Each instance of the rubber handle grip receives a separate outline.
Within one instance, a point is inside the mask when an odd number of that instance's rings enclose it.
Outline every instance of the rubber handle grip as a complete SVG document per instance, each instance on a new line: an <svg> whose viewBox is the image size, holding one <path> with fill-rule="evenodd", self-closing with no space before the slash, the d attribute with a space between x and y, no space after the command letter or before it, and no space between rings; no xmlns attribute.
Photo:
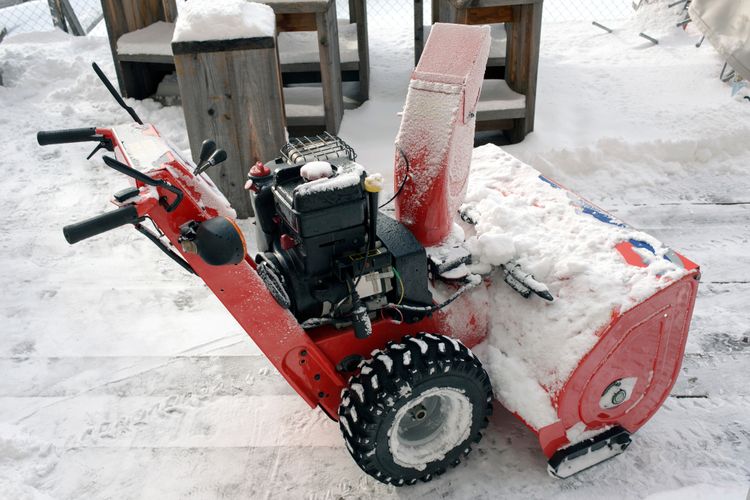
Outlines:
<svg viewBox="0 0 750 500"><path fill-rule="evenodd" d="M42 146L54 144L60 144L80 142L95 141L101 140L101 137L97 135L96 128L92 127L87 128L67 129L61 130L43 131L37 132L37 138L38 144Z"/></svg>
<svg viewBox="0 0 750 500"><path fill-rule="evenodd" d="M137 222L139 218L135 205L127 205L110 212L105 213L83 221L66 226L62 229L65 238L69 244L74 244L82 240L86 239L127 224Z"/></svg>

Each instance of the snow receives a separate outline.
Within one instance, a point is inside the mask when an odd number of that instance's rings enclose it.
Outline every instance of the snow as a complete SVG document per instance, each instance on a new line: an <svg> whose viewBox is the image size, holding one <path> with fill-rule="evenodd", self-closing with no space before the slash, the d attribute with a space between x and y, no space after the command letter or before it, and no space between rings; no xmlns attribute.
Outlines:
<svg viewBox="0 0 750 500"><path fill-rule="evenodd" d="M331 177L333 173L332 165L328 162L322 161L313 161L307 163L301 167L300 174L305 180L310 181Z"/></svg>
<svg viewBox="0 0 750 500"><path fill-rule="evenodd" d="M264 37L272 37L275 33L275 14L270 6L244 0L213 0L209 2L187 2L181 3L172 41L175 42L225 40Z"/></svg>
<svg viewBox="0 0 750 500"><path fill-rule="evenodd" d="M748 469L750 395L746 377L750 344L750 212L747 195L750 190L750 103L732 100L729 87L717 80L723 62L708 44L695 48L699 33L675 28L676 15L649 20L647 32L661 38L656 48L637 36L645 20L605 22L617 31L609 36L586 22L543 25L535 133L504 150L700 263L703 274L683 368L663 408L635 436L626 453L564 481L549 478L535 436L498 403L482 441L462 465L429 483L398 489L384 486L362 473L347 453L338 426L299 398L204 285L182 271L134 231L123 228L69 247L60 234L61 226L109 209L109 196L129 183L97 160L85 161L91 144L38 148L33 137L37 130L128 123L131 119L117 106L89 68L96 59L110 77L114 75L108 42L102 38L74 38L61 33L10 34L0 46L0 65L6 86L0 88L0 162L3 174L0 207L6 215L0 234L0 374L0 489L7 498L183 498L188 496L262 498L529 498L746 498L750 476ZM371 28L372 100L345 114L340 135L354 147L369 173L380 172L392 187L394 147L413 59L411 18L392 21L386 31ZM184 152L188 147L182 111L150 101L128 101L145 121L152 123ZM252 235L252 225L242 222L245 235ZM571 273L584 268L570 261Z"/></svg>
<svg viewBox="0 0 750 500"><path fill-rule="evenodd" d="M475 234L467 233L467 244L477 264L489 263L496 266L513 262L548 286L555 299L552 303L534 298L527 300L507 286L493 286L491 293L491 331L487 341L489 351L498 350L502 355L495 355L502 366L490 368L499 378L492 383L501 393L497 395L507 408L518 413L529 422L538 418L518 408L518 402L525 399L530 382L508 384L508 371L513 371L516 382L524 372L542 386L554 391L560 389L574 368L597 341L599 331L610 322L613 312L620 314L687 274L684 269L663 258L669 249L649 235L626 226L606 223L581 211L582 202L567 191L542 180L538 171L516 159L495 145L488 144L474 150L466 201L478 214L477 226L468 226ZM644 268L628 265L615 247L617 243L629 240L645 241L654 248L655 255ZM549 403L541 408L547 425Z"/></svg>
<svg viewBox="0 0 750 500"><path fill-rule="evenodd" d="M504 80L485 80L477 107L478 112L486 111L505 110L525 110L526 102L525 96L516 92L511 89Z"/></svg>
<svg viewBox="0 0 750 500"><path fill-rule="evenodd" d="M144 28L127 33L120 37L117 42L117 50L118 54L139 55L143 54L172 56L171 42L175 28L174 23L159 21Z"/></svg>
<svg viewBox="0 0 750 500"><path fill-rule="evenodd" d="M316 180L309 181L299 185L295 189L295 194L306 196L314 193L325 192L354 186L362 182L361 176L364 171L362 166L352 162L346 165L340 166L335 176L328 178L320 178Z"/></svg>

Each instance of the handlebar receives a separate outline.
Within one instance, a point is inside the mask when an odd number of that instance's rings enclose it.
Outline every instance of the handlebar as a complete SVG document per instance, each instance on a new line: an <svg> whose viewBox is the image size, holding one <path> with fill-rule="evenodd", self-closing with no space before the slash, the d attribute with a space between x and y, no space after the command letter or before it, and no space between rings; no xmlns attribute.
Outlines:
<svg viewBox="0 0 750 500"><path fill-rule="evenodd" d="M93 126L88 128L81 128L46 131L41 131L37 133L37 140L39 145L43 146L55 144L74 143L79 142L102 141L102 136L97 133Z"/></svg>
<svg viewBox="0 0 750 500"><path fill-rule="evenodd" d="M140 219L135 205L125 205L113 211L102 214L80 222L65 226L63 232L65 238L69 244L74 244L80 241L127 224L136 222Z"/></svg>

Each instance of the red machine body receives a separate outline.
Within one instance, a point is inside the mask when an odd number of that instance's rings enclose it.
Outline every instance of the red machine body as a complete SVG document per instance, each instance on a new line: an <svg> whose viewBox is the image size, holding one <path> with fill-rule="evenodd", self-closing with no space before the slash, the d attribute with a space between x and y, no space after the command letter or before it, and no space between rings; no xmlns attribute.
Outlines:
<svg viewBox="0 0 750 500"><path fill-rule="evenodd" d="M203 221L221 215L226 208L215 186L205 174L193 176L191 164L160 139L153 125L133 125L96 130L114 143L117 159L129 165L141 168L150 161L141 157L135 160L133 149L156 151L152 160L158 162L147 172L154 178L164 180L184 191L186 197L173 212L167 212L158 199L163 197L172 202L174 194L169 191L138 184L142 194L135 202L139 215L150 217L172 245L206 283L288 382L311 407L318 406L335 420L341 392L348 380L335 367L354 353L366 357L392 340L397 341L405 335L424 331L444 334L459 339L469 347L477 346L488 333L487 308L477 308L477 297L486 293L483 287L462 296L449 307L417 323L407 324L384 317L373 322L373 334L366 339L355 339L351 330L326 326L305 332L289 311L278 304L255 271L256 266L250 255L237 265L209 266L195 254L183 251L179 241L181 225L190 220ZM582 423L588 431L619 425L633 433L654 414L666 398L678 375L698 286L699 270L697 265L680 256L689 274L621 315L613 314L611 322L598 333L599 341L587 354L562 388L549 394L560 419L555 424L538 429L531 427L538 435L544 453L549 457L571 443L566 432ZM600 407L601 395L612 381L635 376L638 381L627 403L611 411ZM630 243L625 242L617 248L630 265L643 266ZM141 148L136 139L139 135L151 144ZM488 281L485 286L508 286L503 283L492 285Z"/></svg>
<svg viewBox="0 0 750 500"><path fill-rule="evenodd" d="M459 296L452 304L410 324L383 315L372 321L372 333L365 339L356 338L352 328L336 328L332 325L303 329L291 312L276 300L256 271L256 262L245 252L239 264L209 265L188 246L183 245L181 227L192 221L200 223L219 217L233 218L227 201L206 174L195 174L195 166L166 142L152 125L131 124L94 131L112 149L120 162L166 184L151 185L136 179L137 195L114 203L122 207L134 206L139 217L147 217L157 226L168 245L208 286L287 381L311 407L317 406L336 421L342 393L351 373L337 368L355 355L366 359L389 342L424 331L456 338L470 348L482 342L489 332L489 286L508 286L485 277L484 283ZM673 252L686 274L622 314L613 313L611 321L597 332L598 341L579 361L577 367L560 388L545 388L558 419L553 423L539 428L527 424L537 434L544 453L551 458L575 445L581 435L595 435L616 427L632 433L642 426L662 405L678 375L697 290L699 266ZM465 192L473 144L474 118L489 47L489 28L435 24L420 63L412 79L397 144L396 189L404 191L397 195L397 215L425 247L443 242L450 233ZM644 266L632 240L616 245L627 265ZM604 400L615 383L627 386L627 398L613 406ZM431 276L433 296L448 296L458 288ZM606 223L611 217L588 204L583 216L593 216ZM183 192L181 203L174 203L177 196L170 186ZM529 415L518 414L527 423Z"/></svg>

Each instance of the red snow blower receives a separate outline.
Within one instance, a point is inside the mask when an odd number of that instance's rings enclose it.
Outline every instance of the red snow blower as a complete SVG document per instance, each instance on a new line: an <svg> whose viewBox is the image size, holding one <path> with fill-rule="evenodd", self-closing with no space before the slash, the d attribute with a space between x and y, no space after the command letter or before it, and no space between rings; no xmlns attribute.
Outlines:
<svg viewBox="0 0 750 500"><path fill-rule="evenodd" d="M248 185L256 216L257 256L248 256L245 237L235 223L230 205L205 173L227 157L212 141L204 142L197 166L182 156L124 103L95 64L97 73L136 123L112 127L38 132L39 145L92 141L114 156L104 156L105 165L133 179L133 185L113 195L115 210L63 228L64 236L71 244L130 223L186 271L201 277L302 399L339 422L347 449L362 470L382 482L399 486L432 479L458 463L480 439L493 409L493 389L487 372L471 349L486 338L491 327L487 308L476 307L477 297L505 283L494 284L495 269L479 275L471 271L472 253L459 244L444 252L466 190L473 140L476 108L489 49L488 28L436 24L413 76L397 142L394 198L380 203L381 176L367 174L346 142L330 135L294 139L283 147L278 158L251 166ZM698 266L673 252L666 257L685 270L682 277L623 313L613 312L610 323L597 330L597 340L560 387L542 387L557 417L551 424L538 426L521 410L512 410L537 434L553 475L564 477L620 453L667 397L679 370L697 288ZM528 299L555 308L555 292L516 267L504 266L503 280ZM643 266L643 246L627 240L616 247L626 265ZM587 203L580 217L594 217L606 226L612 219ZM395 203L395 219L379 209ZM471 222L471 213L461 212L464 219Z"/></svg>

